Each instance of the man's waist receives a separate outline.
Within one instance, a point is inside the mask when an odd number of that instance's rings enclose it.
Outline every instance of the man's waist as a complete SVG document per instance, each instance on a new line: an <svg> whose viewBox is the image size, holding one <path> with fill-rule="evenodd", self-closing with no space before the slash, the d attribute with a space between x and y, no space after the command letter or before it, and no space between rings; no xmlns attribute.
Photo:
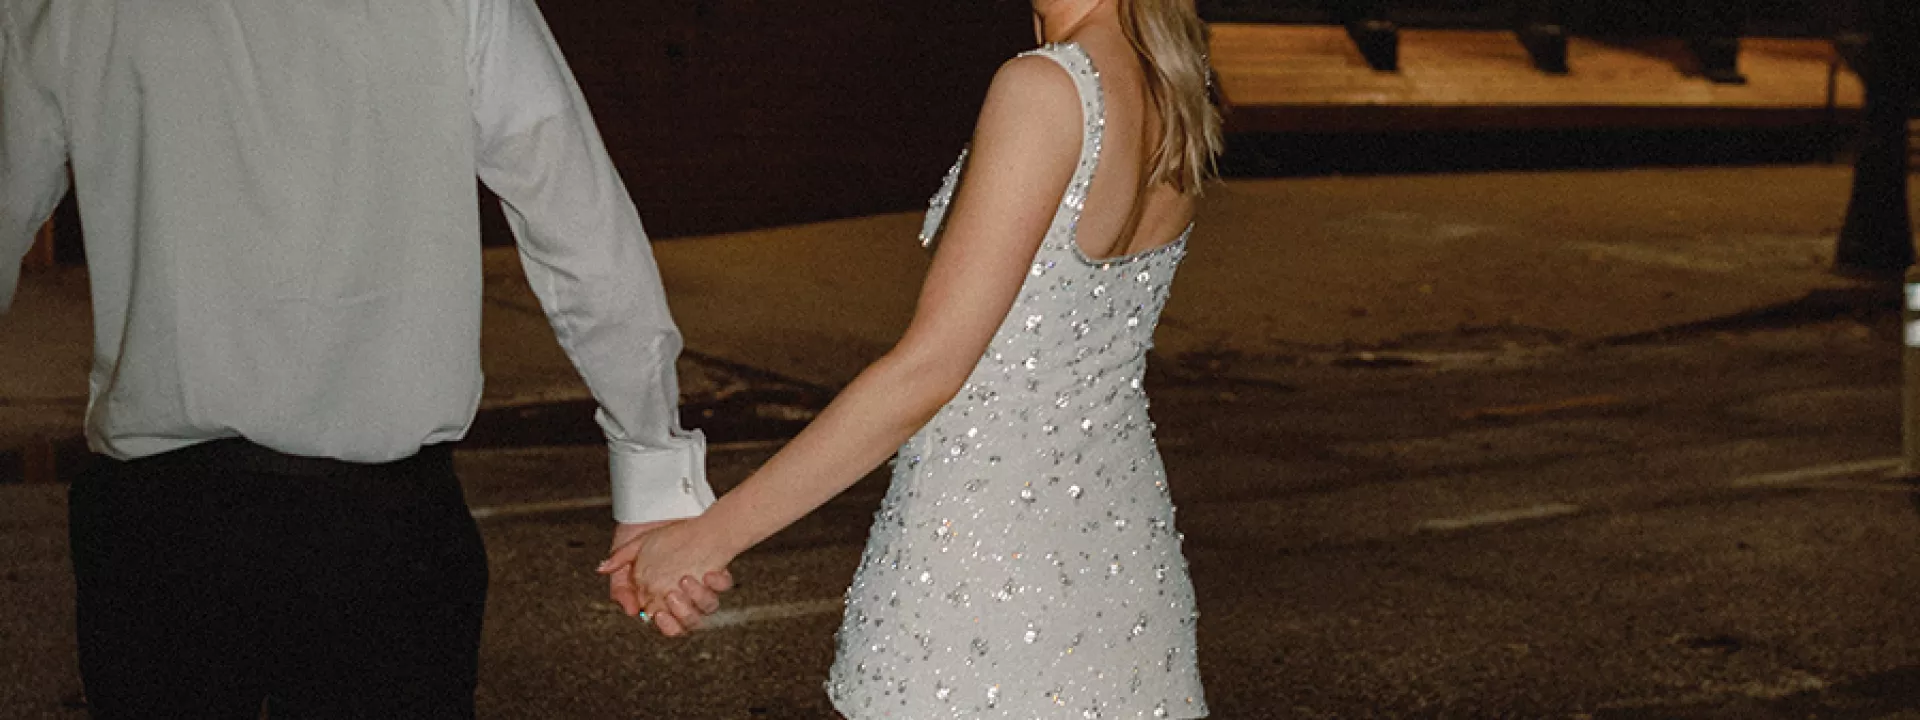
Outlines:
<svg viewBox="0 0 1920 720"><path fill-rule="evenodd" d="M451 461L452 443L438 443L426 445L410 456L392 461L376 463L353 462L336 458L297 455L284 453L242 438L225 438L200 443L158 454L139 458L129 462L193 466L210 471L238 472L296 477L334 477L372 470L381 472L404 471L414 466L427 466Z"/></svg>

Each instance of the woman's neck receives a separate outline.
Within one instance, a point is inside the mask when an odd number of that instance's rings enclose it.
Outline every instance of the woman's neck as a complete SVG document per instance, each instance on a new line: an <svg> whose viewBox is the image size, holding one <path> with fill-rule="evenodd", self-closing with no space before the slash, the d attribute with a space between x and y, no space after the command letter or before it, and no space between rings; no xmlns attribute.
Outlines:
<svg viewBox="0 0 1920 720"><path fill-rule="evenodd" d="M1104 14L1114 13L1111 0L1055 0L1036 8L1034 12L1036 39L1042 43L1053 43L1066 41L1084 27Z"/></svg>

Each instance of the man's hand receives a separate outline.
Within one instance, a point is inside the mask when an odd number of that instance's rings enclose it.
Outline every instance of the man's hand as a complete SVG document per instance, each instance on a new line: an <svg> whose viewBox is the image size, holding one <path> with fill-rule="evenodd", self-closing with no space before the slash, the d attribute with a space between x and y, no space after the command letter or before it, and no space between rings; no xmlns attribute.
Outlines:
<svg viewBox="0 0 1920 720"><path fill-rule="evenodd" d="M700 581L688 576L682 579L668 606L674 612L656 614L652 619L662 633L673 636L697 627L705 616L719 609L718 593L729 591L734 584L730 573L723 569L708 573ZM648 533L681 521L669 520L637 524L622 523L615 526L609 554L621 556L621 561L610 560L599 567L598 572L608 575L610 597L628 617L638 616L645 602L631 572L632 554L619 552L624 547L631 546Z"/></svg>

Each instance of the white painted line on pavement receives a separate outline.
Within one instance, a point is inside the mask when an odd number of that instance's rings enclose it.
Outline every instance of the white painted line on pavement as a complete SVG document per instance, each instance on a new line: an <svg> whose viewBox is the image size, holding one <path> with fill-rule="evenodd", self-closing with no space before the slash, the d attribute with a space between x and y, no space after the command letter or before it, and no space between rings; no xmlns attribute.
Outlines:
<svg viewBox="0 0 1920 720"><path fill-rule="evenodd" d="M1895 470L1903 464L1902 458L1882 458L1876 459L1804 468L1787 471L1750 476L1734 479L1731 484L1736 487L1762 487L1787 485L1837 476Z"/></svg>
<svg viewBox="0 0 1920 720"><path fill-rule="evenodd" d="M1793 487L1811 490L1828 490L1852 492L1881 493L1899 494L1912 496L1920 492L1920 486L1910 484L1889 482L1875 483L1865 483L1845 481L1818 481L1794 485Z"/></svg>
<svg viewBox="0 0 1920 720"><path fill-rule="evenodd" d="M829 599L786 603L733 610L723 609L707 617L702 626L703 631L770 621L829 614L838 614L843 611L845 601L841 599Z"/></svg>
<svg viewBox="0 0 1920 720"><path fill-rule="evenodd" d="M476 519L483 519L532 515L609 507L612 499L607 496L599 496L471 508L470 513ZM750 452L776 450L785 445L788 440L761 440L710 444L708 448L709 455L736 452Z"/></svg>
<svg viewBox="0 0 1920 720"><path fill-rule="evenodd" d="M1518 509L1491 512L1468 516L1428 520L1419 524L1418 529L1430 531L1448 531L1569 515L1580 511L1579 507L1561 503L1553 503Z"/></svg>
<svg viewBox="0 0 1920 720"><path fill-rule="evenodd" d="M771 439L767 440L739 441L708 444L708 453L743 452L777 450L785 446L791 439Z"/></svg>
<svg viewBox="0 0 1920 720"><path fill-rule="evenodd" d="M598 497L580 498L473 508L469 512L477 520L499 517L521 516L607 507L611 507L611 497Z"/></svg>

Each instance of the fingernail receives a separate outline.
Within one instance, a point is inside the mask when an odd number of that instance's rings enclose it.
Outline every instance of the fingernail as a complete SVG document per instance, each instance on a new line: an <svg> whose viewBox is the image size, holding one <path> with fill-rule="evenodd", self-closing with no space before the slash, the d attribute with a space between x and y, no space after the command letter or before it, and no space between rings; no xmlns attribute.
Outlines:
<svg viewBox="0 0 1920 720"><path fill-rule="evenodd" d="M597 572L605 572L612 568L613 564L613 559L605 559L597 568Z"/></svg>

